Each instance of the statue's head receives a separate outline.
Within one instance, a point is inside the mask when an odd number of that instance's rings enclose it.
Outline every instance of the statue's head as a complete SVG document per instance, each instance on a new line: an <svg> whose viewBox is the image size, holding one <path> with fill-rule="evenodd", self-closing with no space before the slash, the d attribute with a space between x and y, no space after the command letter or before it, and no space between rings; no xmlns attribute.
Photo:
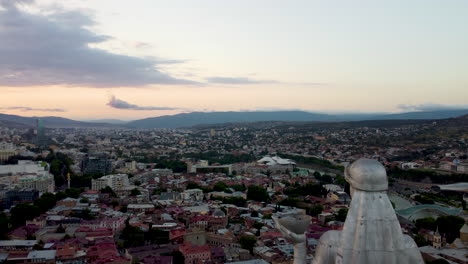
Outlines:
<svg viewBox="0 0 468 264"><path fill-rule="evenodd" d="M346 167L345 172L345 177L351 186L351 189L373 192L380 191L386 191L388 188L388 181L386 171L383 165L379 162L373 159L369 159L361 158L353 163Z"/></svg>

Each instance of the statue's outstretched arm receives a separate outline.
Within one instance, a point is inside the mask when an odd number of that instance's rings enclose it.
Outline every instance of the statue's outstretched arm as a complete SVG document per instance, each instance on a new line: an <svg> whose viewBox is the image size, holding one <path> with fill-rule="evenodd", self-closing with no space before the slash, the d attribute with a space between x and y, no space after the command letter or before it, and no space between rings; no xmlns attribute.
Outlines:
<svg viewBox="0 0 468 264"><path fill-rule="evenodd" d="M286 239L290 240L295 243L300 243L305 242L305 233L303 234L297 234L289 230L285 227L279 223L278 219L276 216L272 216L272 218L275 224L276 229L278 229L286 238Z"/></svg>
<svg viewBox="0 0 468 264"><path fill-rule="evenodd" d="M275 222L275 226L285 237L287 239L293 243L294 247L294 260L293 264L305 264L306 262L307 254L306 239L305 232L301 234L298 234L293 232L281 224L278 220L279 220L276 216L272 216L273 221Z"/></svg>

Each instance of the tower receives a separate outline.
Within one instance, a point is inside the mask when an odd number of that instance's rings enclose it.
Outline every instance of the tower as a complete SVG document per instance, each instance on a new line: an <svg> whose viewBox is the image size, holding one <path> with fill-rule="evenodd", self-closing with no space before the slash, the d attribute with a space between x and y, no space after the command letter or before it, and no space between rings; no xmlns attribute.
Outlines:
<svg viewBox="0 0 468 264"><path fill-rule="evenodd" d="M442 238L438 230L438 225L435 234L434 232L433 239L433 247L437 249L440 249L442 246Z"/></svg>
<svg viewBox="0 0 468 264"><path fill-rule="evenodd" d="M47 144L45 134L44 121L40 119L37 119L36 124L36 133L37 139L36 137L36 142L38 146L43 147Z"/></svg>
<svg viewBox="0 0 468 264"><path fill-rule="evenodd" d="M69 172L67 175L67 177L68 189L72 188L71 187L71 176Z"/></svg>

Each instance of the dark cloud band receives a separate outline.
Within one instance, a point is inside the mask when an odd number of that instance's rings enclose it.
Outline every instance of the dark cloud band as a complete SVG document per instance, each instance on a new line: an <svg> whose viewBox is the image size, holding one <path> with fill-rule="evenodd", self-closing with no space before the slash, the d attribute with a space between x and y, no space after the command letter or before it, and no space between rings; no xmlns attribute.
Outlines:
<svg viewBox="0 0 468 264"><path fill-rule="evenodd" d="M20 106L15 106L11 107L1 107L0 109L7 110L13 110L26 111L24 112L30 111L49 112L66 112L66 110L57 108L35 108Z"/></svg>
<svg viewBox="0 0 468 264"><path fill-rule="evenodd" d="M278 83L277 81L271 80L257 80L245 77L222 77L217 76L213 77L205 78L207 79L205 80L211 83L222 84L244 85L249 84L266 84L270 83L271 84Z"/></svg>
<svg viewBox="0 0 468 264"><path fill-rule="evenodd" d="M101 49L90 47L90 44L102 43L111 37L92 32L88 27L96 24L91 16L80 11L58 11L54 13L45 15L29 13L20 9L19 5L27 4L33 1L21 0L0 0L0 24L0 86L25 86L58 85L94 87L129 87L159 84L177 85L186 84L197 84L193 81L176 78L167 73L161 72L158 65L182 62L175 60L160 60L153 58L142 58L117 54Z"/></svg>
<svg viewBox="0 0 468 264"><path fill-rule="evenodd" d="M164 110L162 111L169 110L181 110L181 108L165 107L144 106L139 106L135 104L132 104L122 100L118 99L114 96L112 96L110 100L107 104L109 106L118 109L138 110Z"/></svg>

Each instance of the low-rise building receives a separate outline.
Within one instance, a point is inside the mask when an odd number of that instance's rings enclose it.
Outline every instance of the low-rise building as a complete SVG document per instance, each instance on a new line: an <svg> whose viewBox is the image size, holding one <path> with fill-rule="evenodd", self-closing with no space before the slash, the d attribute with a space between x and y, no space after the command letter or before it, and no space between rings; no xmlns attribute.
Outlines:
<svg viewBox="0 0 468 264"><path fill-rule="evenodd" d="M179 250L183 255L185 259L185 264L190 264L207 261L211 259L211 254L210 247L208 246L200 246L188 244L184 244L179 247Z"/></svg>
<svg viewBox="0 0 468 264"><path fill-rule="evenodd" d="M37 161L23 160L19 160L18 164L10 165L0 165L0 182L9 186L13 188L36 190L40 192L54 192L55 186L54 177L49 171L49 164L45 162Z"/></svg>
<svg viewBox="0 0 468 264"><path fill-rule="evenodd" d="M121 189L129 186L129 182L128 175L126 174L115 174L113 175L107 175L102 177L98 179L93 179L92 182L92 190L99 191L104 188L109 187L113 189L114 190Z"/></svg>

